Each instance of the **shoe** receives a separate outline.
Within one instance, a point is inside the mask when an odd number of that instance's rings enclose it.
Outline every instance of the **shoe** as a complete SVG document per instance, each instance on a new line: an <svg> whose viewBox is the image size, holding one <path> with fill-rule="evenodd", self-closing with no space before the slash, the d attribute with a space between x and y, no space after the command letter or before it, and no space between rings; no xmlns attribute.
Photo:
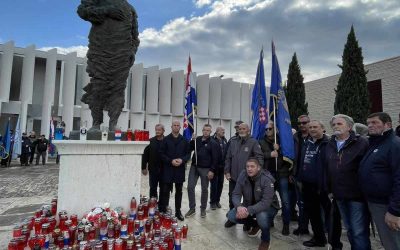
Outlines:
<svg viewBox="0 0 400 250"><path fill-rule="evenodd" d="M184 218L181 212L182 211L177 211L175 214L175 216L178 220L183 221L184 221Z"/></svg>
<svg viewBox="0 0 400 250"><path fill-rule="evenodd" d="M282 230L282 235L285 235L286 236L290 234L289 229L289 225L288 224L284 224Z"/></svg>
<svg viewBox="0 0 400 250"><path fill-rule="evenodd" d="M218 201L216 204L217 208L221 208L222 207L220 203Z"/></svg>
<svg viewBox="0 0 400 250"><path fill-rule="evenodd" d="M325 241L318 241L314 238L311 239L311 240L303 242L303 245L307 247L325 247L326 243L326 239Z"/></svg>
<svg viewBox="0 0 400 250"><path fill-rule="evenodd" d="M310 233L308 229L302 229L298 228L294 230L293 229L293 234L296 235L309 235Z"/></svg>
<svg viewBox="0 0 400 250"><path fill-rule="evenodd" d="M191 209L185 214L185 218L189 218L195 215L196 214L196 210L195 209Z"/></svg>
<svg viewBox="0 0 400 250"><path fill-rule="evenodd" d="M211 203L210 206L211 210L216 210L217 209L217 205L215 203Z"/></svg>
<svg viewBox="0 0 400 250"><path fill-rule="evenodd" d="M269 242L263 241L261 241L260 246L259 244L258 250L268 250L269 248Z"/></svg>
<svg viewBox="0 0 400 250"><path fill-rule="evenodd" d="M243 225L243 231L246 232L251 230L251 226L244 224Z"/></svg>
<svg viewBox="0 0 400 250"><path fill-rule="evenodd" d="M254 238L259 236L261 232L261 229L257 226L255 226L250 229L252 230L249 230L247 236L248 234L248 237Z"/></svg>
<svg viewBox="0 0 400 250"><path fill-rule="evenodd" d="M201 215L200 213L201 218L205 218L206 216L206 210L205 209L201 209Z"/></svg>
<svg viewBox="0 0 400 250"><path fill-rule="evenodd" d="M229 228L236 225L236 223L234 223L229 220L226 220L228 221L224 224L225 228Z"/></svg>

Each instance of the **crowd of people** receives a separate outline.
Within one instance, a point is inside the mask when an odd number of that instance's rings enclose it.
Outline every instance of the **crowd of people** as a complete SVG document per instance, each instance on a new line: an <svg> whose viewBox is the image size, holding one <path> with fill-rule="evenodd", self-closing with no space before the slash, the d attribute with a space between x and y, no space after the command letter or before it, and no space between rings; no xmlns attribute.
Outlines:
<svg viewBox="0 0 400 250"><path fill-rule="evenodd" d="M180 133L181 125L179 121L172 121L171 134L164 136L165 127L161 123L155 126L156 136L150 139L150 143L145 149L142 160L142 173L149 176L150 196L159 198L159 210L164 213L169 207L170 194L175 186L175 216L182 221L196 214L195 188L199 178L201 183L200 217L205 219L208 200L211 211L221 208L220 200L225 178L229 183L229 210L225 227L231 227L241 223L249 238L261 235L260 250L269 249L270 241L270 228L274 226L274 219L281 208L283 225L281 231L282 235L290 235L289 224L297 220L298 227L292 233L296 235L311 235L309 224L311 224L312 237L302 244L308 247L324 247L329 243L333 249L342 249L341 235L343 222L352 249L358 250L371 249L370 232L377 229L383 247L388 250L400 250L400 124L396 129L392 128L393 121L387 113L381 112L370 114L365 124L355 124L351 117L341 114L334 115L329 124L332 130L332 136L328 135L325 125L321 121L313 120L307 115L298 116L298 131L293 130L293 138L295 146L295 158L290 160L283 158L279 141L279 133L271 120L266 127L264 139L258 141L251 137L249 125L240 121L235 122L236 134L227 141L224 127L217 127L213 136L211 124L203 125L201 136L193 136L192 141L187 141ZM184 217L181 211L182 193L186 167L190 161L187 189L189 202L189 207Z"/></svg>

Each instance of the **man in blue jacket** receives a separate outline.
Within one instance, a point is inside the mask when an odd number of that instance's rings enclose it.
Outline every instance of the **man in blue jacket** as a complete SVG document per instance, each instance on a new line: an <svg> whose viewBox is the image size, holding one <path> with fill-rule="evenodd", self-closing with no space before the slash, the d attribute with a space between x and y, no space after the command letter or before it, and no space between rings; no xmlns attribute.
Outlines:
<svg viewBox="0 0 400 250"><path fill-rule="evenodd" d="M369 209L371 213L373 221L375 222L382 244L386 250L400 250L400 138L394 135L391 118L387 113L381 112L369 114L367 121L369 136L369 147L367 152L361 162L359 173L360 186L368 202Z"/></svg>
<svg viewBox="0 0 400 250"><path fill-rule="evenodd" d="M161 191L159 206L160 212L166 212L166 209L169 203L170 193L172 190L174 182L175 184L175 216L183 222L184 218L181 212L182 192L183 183L185 180L185 169L187 161L190 159L190 155L189 142L179 133L181 126L179 121L173 121L171 127L172 131L169 135L165 137L161 144L160 149L161 159L163 163L161 183L162 182L160 191Z"/></svg>

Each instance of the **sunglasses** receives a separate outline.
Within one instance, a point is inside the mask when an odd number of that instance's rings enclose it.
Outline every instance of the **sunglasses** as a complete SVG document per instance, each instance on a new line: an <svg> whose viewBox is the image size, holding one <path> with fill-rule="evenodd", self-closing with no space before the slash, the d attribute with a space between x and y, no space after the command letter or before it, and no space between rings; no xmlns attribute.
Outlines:
<svg viewBox="0 0 400 250"><path fill-rule="evenodd" d="M301 125L305 125L309 123L310 122L299 122L296 124Z"/></svg>

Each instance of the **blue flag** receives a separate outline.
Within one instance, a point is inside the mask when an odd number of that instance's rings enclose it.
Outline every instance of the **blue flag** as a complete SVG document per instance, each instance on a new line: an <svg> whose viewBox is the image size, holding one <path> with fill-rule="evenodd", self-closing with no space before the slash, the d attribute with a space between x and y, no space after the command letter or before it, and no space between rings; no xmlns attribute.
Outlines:
<svg viewBox="0 0 400 250"><path fill-rule="evenodd" d="M192 87L194 80L193 82L193 77L191 67L191 59L189 55L189 60L187 68L187 76L185 86L185 107L184 114L183 131L183 135L187 140L191 140L193 134L195 129L194 122L195 106L196 108L197 102L196 93L194 88Z"/></svg>
<svg viewBox="0 0 400 250"><path fill-rule="evenodd" d="M3 158L7 158L9 155L11 147L11 137L10 124L10 120L8 120L5 133L2 139L2 143L4 148L4 153L2 150L1 155L2 153L1 157Z"/></svg>
<svg viewBox="0 0 400 250"><path fill-rule="evenodd" d="M252 120L252 137L258 140L262 139L264 136L266 126L268 122L268 115L266 94L265 81L263 61L263 50L261 50L260 55L257 71L256 77L255 84L252 95L252 103L251 108L253 113Z"/></svg>
<svg viewBox="0 0 400 250"><path fill-rule="evenodd" d="M282 153L284 160L291 162L294 158L294 141L292 133L291 121L290 117L287 103L284 91L282 85L282 80L277 57L275 53L275 47L272 41L272 67L271 76L270 99L270 113L271 117L275 116L276 123L275 125L278 131L279 135L280 149Z"/></svg>
<svg viewBox="0 0 400 250"><path fill-rule="evenodd" d="M14 137L14 141L12 153L12 159L17 159L19 154L20 155L21 155L22 141L22 135L20 127L20 117L19 115L17 122L17 124L15 130Z"/></svg>

